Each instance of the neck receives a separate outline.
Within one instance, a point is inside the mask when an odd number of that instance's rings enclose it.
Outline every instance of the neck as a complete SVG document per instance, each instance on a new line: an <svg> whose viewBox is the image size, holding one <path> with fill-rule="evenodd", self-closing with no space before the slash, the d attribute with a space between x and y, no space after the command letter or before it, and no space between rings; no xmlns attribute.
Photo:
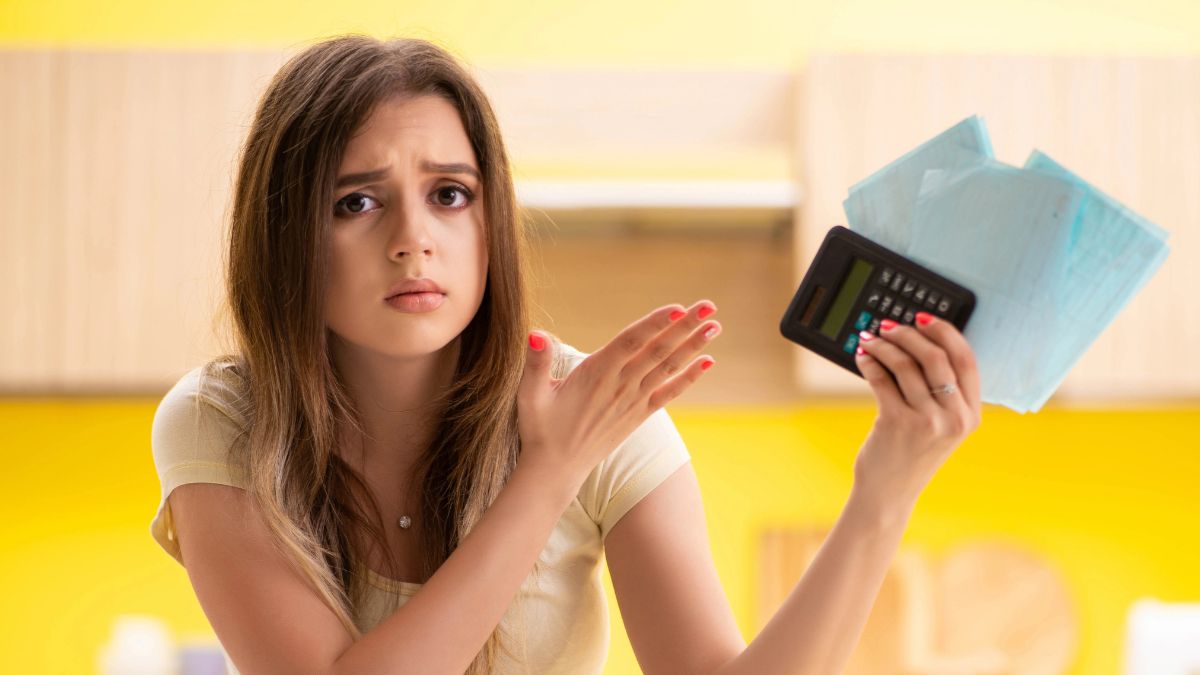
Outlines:
<svg viewBox="0 0 1200 675"><path fill-rule="evenodd" d="M395 487L397 480L406 484L413 464L432 440L431 436L441 410L437 400L451 385L458 357L460 339L456 338L439 351L414 357L398 358L368 351L346 343L331 333L333 358L361 417L365 435L347 430L342 446L345 459L360 470L370 483L381 482Z"/></svg>

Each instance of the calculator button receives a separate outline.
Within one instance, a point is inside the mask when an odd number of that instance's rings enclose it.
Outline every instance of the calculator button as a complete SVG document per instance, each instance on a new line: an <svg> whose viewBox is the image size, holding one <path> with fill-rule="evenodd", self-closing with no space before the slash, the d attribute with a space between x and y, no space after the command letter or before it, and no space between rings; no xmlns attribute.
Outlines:
<svg viewBox="0 0 1200 675"><path fill-rule="evenodd" d="M925 306L930 309L932 309L936 307L941 299L941 294L935 291L931 291L929 295L926 300Z"/></svg>
<svg viewBox="0 0 1200 675"><path fill-rule="evenodd" d="M943 298L938 305L937 310L940 314L945 315L949 312L951 305L950 299Z"/></svg>
<svg viewBox="0 0 1200 675"><path fill-rule="evenodd" d="M880 331L881 320L877 317L871 320L870 324L867 329L870 332L876 335L879 335Z"/></svg>
<svg viewBox="0 0 1200 675"><path fill-rule="evenodd" d="M862 330L866 328L870 321L872 317L870 313L866 311L862 311L859 316L856 322L855 327L856 330Z"/></svg>
<svg viewBox="0 0 1200 675"><path fill-rule="evenodd" d="M890 308L894 300L892 296L888 295L885 295L882 300L879 306L879 310L881 314L886 314Z"/></svg>
<svg viewBox="0 0 1200 675"><path fill-rule="evenodd" d="M920 285L917 289L912 298L918 303L924 302L929 291L927 287Z"/></svg>
<svg viewBox="0 0 1200 675"><path fill-rule="evenodd" d="M870 309L875 309L877 306L882 296L881 291L872 289L869 293L866 303L866 307Z"/></svg>
<svg viewBox="0 0 1200 675"><path fill-rule="evenodd" d="M901 292L904 297L911 297L913 293L917 286L916 282L910 279L904 283L902 292Z"/></svg>
<svg viewBox="0 0 1200 675"><path fill-rule="evenodd" d="M896 273L889 288L893 291L899 291L905 278L905 276L901 273Z"/></svg>
<svg viewBox="0 0 1200 675"><path fill-rule="evenodd" d="M882 285L886 286L891 283L894 274L894 270L885 267L880 274L878 283Z"/></svg>
<svg viewBox="0 0 1200 675"><path fill-rule="evenodd" d="M902 304L898 303L893 306L891 313L891 317L894 319L898 319L901 317L904 310L904 306Z"/></svg>
<svg viewBox="0 0 1200 675"><path fill-rule="evenodd" d="M901 322L907 325L912 325L914 321L915 317L915 313L912 309L908 309L904 314Z"/></svg>
<svg viewBox="0 0 1200 675"><path fill-rule="evenodd" d="M848 337L842 350L848 353L854 353L858 343L858 337L857 333L851 333Z"/></svg>

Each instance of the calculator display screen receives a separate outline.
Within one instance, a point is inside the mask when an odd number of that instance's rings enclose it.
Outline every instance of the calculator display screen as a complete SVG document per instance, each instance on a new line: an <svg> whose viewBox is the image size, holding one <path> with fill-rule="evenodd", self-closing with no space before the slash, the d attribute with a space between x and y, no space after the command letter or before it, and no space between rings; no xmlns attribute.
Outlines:
<svg viewBox="0 0 1200 675"><path fill-rule="evenodd" d="M853 307L854 302L863 288L871 277L874 266L860 258L855 258L849 272L839 290L820 328L820 332L832 340L836 340L838 332L845 323Z"/></svg>

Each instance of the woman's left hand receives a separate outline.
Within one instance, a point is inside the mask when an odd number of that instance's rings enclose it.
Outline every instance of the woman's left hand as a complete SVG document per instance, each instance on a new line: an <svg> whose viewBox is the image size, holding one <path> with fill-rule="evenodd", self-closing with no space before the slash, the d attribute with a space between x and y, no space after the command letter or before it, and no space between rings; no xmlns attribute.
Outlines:
<svg viewBox="0 0 1200 675"><path fill-rule="evenodd" d="M860 335L860 351L856 357L856 364L873 390L879 405L879 414L855 462L855 489L864 491L883 504L911 506L937 470L961 442L981 424L980 383L974 353L959 330L952 323L922 312L913 327L884 320L879 336ZM957 385L949 394L930 391L948 384Z"/></svg>

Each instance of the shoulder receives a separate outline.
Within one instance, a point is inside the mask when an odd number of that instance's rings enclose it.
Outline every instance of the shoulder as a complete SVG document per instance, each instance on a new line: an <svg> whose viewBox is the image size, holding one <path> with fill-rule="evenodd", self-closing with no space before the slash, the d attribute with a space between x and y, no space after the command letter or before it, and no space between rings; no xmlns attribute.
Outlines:
<svg viewBox="0 0 1200 675"><path fill-rule="evenodd" d="M192 369L179 378L158 403L152 423L151 443L154 460L161 476L183 464L208 462L225 463L225 451L245 429L245 396L240 377L234 366L225 362L213 361Z"/></svg>
<svg viewBox="0 0 1200 675"><path fill-rule="evenodd" d="M675 471L690 460L690 454L674 421L665 408L660 408L652 413L603 460L588 475L581 486L578 498L584 509L597 525L603 538L624 514ZM590 355L566 343L559 342L556 358L563 361L564 376Z"/></svg>
<svg viewBox="0 0 1200 675"><path fill-rule="evenodd" d="M182 554L174 529L174 519L168 498L177 487L191 483L210 483L246 488L245 474L231 458L230 449L246 434L243 411L246 400L242 392L241 379L231 364L210 362L186 372L161 399L154 414L151 433L151 450L160 485L160 500L151 523L151 534L165 550L182 563Z"/></svg>

